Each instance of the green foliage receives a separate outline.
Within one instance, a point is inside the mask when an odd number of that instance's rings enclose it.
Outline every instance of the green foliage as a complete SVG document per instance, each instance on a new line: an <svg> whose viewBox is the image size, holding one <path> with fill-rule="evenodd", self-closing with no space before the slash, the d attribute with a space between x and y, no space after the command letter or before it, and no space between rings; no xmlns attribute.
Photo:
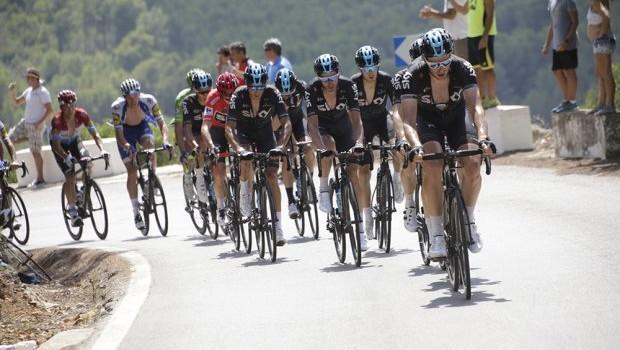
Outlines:
<svg viewBox="0 0 620 350"><path fill-rule="evenodd" d="M80 102L99 123L110 120L110 105L118 95L118 85L125 78L134 77L140 80L144 91L156 95L165 115L174 115L174 97L185 85L185 72L195 65L213 73L217 47L235 40L243 40L252 59L264 62L262 43L269 37L279 37L284 43L284 55L290 59L298 76L306 80L313 79L312 60L322 52L332 52L340 58L344 74L354 74L353 52L361 45L372 44L383 53L382 69L394 73L392 36L419 33L442 23L418 19L418 11L422 5L429 3L436 8L443 7L443 0L415 0L406 2L393 0L362 2L352 0L332 1L269 0L252 3L240 0L217 1L205 0L166 1L162 0L21 0L0 2L0 97L0 116L7 126L12 125L23 116L23 107L15 107L7 100L7 83L17 80L19 92L26 88L22 75L27 66L37 66L42 72L52 95L65 88L77 89ZM533 113L547 119L549 110L560 98L559 90L550 70L551 58L539 54L549 20L546 0L521 0L517 1L497 1L498 33L495 46L499 97L505 104L529 104ZM580 22L579 67L579 95L585 97L585 92L594 87L592 48L585 35L585 16L589 1L578 1ZM613 1L612 14L620 13L620 1ZM613 19L614 32L619 33L619 21Z"/></svg>

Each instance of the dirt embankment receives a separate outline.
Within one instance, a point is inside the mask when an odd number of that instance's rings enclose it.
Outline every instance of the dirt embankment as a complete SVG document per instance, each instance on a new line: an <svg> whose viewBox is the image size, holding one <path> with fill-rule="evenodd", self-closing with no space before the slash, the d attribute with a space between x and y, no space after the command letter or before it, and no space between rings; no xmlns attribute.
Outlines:
<svg viewBox="0 0 620 350"><path fill-rule="evenodd" d="M542 128L533 124L532 129L534 140L534 149L530 151L525 151L507 152L494 158L493 163L500 165L513 165L537 168L551 168L556 170L556 173L563 175L574 174L612 176L620 176L620 159L597 160L585 159L560 159L555 156L555 148L553 136L551 130Z"/></svg>
<svg viewBox="0 0 620 350"><path fill-rule="evenodd" d="M25 340L36 340L39 345L59 332L71 329L88 327L94 324L97 320L111 312L124 293L130 274L130 267L127 261L114 253L83 249L46 249L32 250L33 258L53 277L53 282L39 285L25 284L20 281L13 266L0 267L0 344L11 344Z"/></svg>

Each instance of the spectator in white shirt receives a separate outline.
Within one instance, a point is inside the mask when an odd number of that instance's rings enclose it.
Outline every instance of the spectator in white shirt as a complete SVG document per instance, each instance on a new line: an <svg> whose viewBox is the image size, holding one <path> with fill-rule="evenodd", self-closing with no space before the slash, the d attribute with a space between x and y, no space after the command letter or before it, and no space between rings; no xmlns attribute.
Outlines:
<svg viewBox="0 0 620 350"><path fill-rule="evenodd" d="M468 47L467 40L468 22L467 15L457 12L452 4L453 1L462 6L466 4L467 0L444 0L443 11L439 11L428 5L421 8L419 16L424 19L431 19L442 20L444 29L450 33L454 40L454 52L457 56L468 59Z"/></svg>

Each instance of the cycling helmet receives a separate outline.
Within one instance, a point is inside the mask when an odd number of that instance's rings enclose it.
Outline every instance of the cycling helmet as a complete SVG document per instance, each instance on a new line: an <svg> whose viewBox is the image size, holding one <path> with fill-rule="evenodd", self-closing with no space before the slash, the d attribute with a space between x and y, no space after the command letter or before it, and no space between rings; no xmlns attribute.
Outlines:
<svg viewBox="0 0 620 350"><path fill-rule="evenodd" d="M339 63L338 59L335 55L331 54L323 54L315 59L314 64L314 68L316 75L320 75L327 72L339 72Z"/></svg>
<svg viewBox="0 0 620 350"><path fill-rule="evenodd" d="M212 79L209 73L205 72L201 70L197 70L192 78L191 84L191 88L195 91L200 92L205 91L209 91L212 86Z"/></svg>
<svg viewBox="0 0 620 350"><path fill-rule="evenodd" d="M57 98L60 105L67 104L72 104L77 102L77 97L75 92L71 90L63 90L58 93Z"/></svg>
<svg viewBox="0 0 620 350"><path fill-rule="evenodd" d="M445 29L441 28L436 28L431 30L424 34L423 38L422 51L425 57L434 57L446 55L452 53L453 49L453 41L451 36Z"/></svg>
<svg viewBox="0 0 620 350"><path fill-rule="evenodd" d="M409 53L412 61L422 55L423 36L419 36L414 42L413 40Z"/></svg>
<svg viewBox="0 0 620 350"><path fill-rule="evenodd" d="M235 75L229 72L225 72L218 76L216 83L216 88L222 95L227 96L231 95L238 86L239 84L237 79Z"/></svg>
<svg viewBox="0 0 620 350"><path fill-rule="evenodd" d="M266 68L263 64L253 63L248 65L244 73L244 77L245 83L249 86L258 86L265 85L268 77Z"/></svg>
<svg viewBox="0 0 620 350"><path fill-rule="evenodd" d="M186 79L188 87L192 88L192 79L194 75L197 71L201 71L200 70L199 68L192 68L192 69L188 71L186 75Z"/></svg>
<svg viewBox="0 0 620 350"><path fill-rule="evenodd" d="M295 75L293 71L287 68L281 68L277 73L275 79L275 85L278 90L283 94L290 94L294 92L296 86L297 80Z"/></svg>
<svg viewBox="0 0 620 350"><path fill-rule="evenodd" d="M358 67L363 68L361 67L376 66L380 63L380 56L378 50L374 47L366 45L367 46L363 46L356 51L355 57L355 61Z"/></svg>
<svg viewBox="0 0 620 350"><path fill-rule="evenodd" d="M138 92L139 93L141 89L139 82L136 80L131 78L123 81L120 86L120 90L124 97L132 93Z"/></svg>

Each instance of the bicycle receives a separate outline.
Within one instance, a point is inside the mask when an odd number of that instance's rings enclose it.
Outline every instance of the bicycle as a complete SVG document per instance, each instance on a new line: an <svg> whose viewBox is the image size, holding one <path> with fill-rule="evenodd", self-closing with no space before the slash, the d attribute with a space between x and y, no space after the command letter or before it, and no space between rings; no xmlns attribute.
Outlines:
<svg viewBox="0 0 620 350"><path fill-rule="evenodd" d="M233 152L229 152L230 174L227 187L228 191L226 202L226 216L227 220L228 234L234 246L235 250L239 251L242 237L244 243L245 251L248 255L251 251L252 245L251 235L247 235L243 226L243 218L241 214L239 205L240 191L239 187L240 181L240 160L250 160L252 156L243 156Z"/></svg>
<svg viewBox="0 0 620 350"><path fill-rule="evenodd" d="M396 212L394 198L394 190L391 172L389 167L390 153L397 148L392 145L385 145L382 143L379 145L368 144L369 151L379 150L381 160L377 176L376 184L371 197L371 203L375 203L372 208L374 218L375 230L377 234L378 244L380 249L384 249L386 253L390 253L391 239L391 230L392 214ZM370 170L373 171L373 165L371 162Z"/></svg>
<svg viewBox="0 0 620 350"><path fill-rule="evenodd" d="M306 216L315 241L319 239L319 229L317 199L316 191L311 174L306 162L304 148L313 142L308 141L297 142L297 153L298 159L293 153L292 162L289 157L287 162L289 167L292 165L292 171L296 185L296 204L300 214L298 218L294 220L298 234L303 237L305 233Z"/></svg>
<svg viewBox="0 0 620 350"><path fill-rule="evenodd" d="M440 153L427 154L423 155L423 160L443 160L444 164L442 176L444 185L443 198L443 222L447 251L447 257L439 259L431 259L428 255L428 250L430 246L428 230L423 219L423 209L418 203L422 180L420 163L416 165L416 174L418 181L416 188L416 205L419 209L417 215L418 225L418 234L423 262L427 265L432 261L439 261L443 269L447 270L448 275L452 290L457 291L463 287L467 301L471 298L471 282L468 247L472 239L469 223L469 218L467 213L458 178L458 171L460 167L457 163L459 158L478 155L482 155L482 149L470 150L452 150L449 146L446 138L444 135L444 151ZM485 155L484 159L487 175L491 174L491 162L489 157ZM495 145L489 144L493 151L495 154Z"/></svg>
<svg viewBox="0 0 620 350"><path fill-rule="evenodd" d="M30 230L28 214L23 200L17 191L8 184L7 176L10 171L18 168L22 168L22 179L29 172L24 162L20 165L12 164L6 161L0 161L0 199L2 211L0 213L4 214L4 210L8 210L8 216L3 214L0 218L3 222L1 227L2 229L9 228L9 238L14 238L19 244L24 245L28 243Z"/></svg>
<svg viewBox="0 0 620 350"><path fill-rule="evenodd" d="M191 170L189 175L192 177L192 182L194 186L194 193L190 199L184 190L185 201L186 205L185 210L190 216L192 222L199 233L203 236L208 229L211 239L218 239L219 227L217 223L217 205L215 195L213 188L214 185L212 173L209 169L210 165L214 163L215 157L212 153L205 156L205 165L203 169L198 169L194 166L190 165ZM208 200L205 204L199 200L195 188L197 176L204 176L206 186L208 190ZM192 151L191 158L187 161L191 164L196 155L196 151Z"/></svg>
<svg viewBox="0 0 620 350"><path fill-rule="evenodd" d="M39 282L47 283L52 281L51 277L44 268L43 268L33 259L31 255L24 251L10 240L3 235L0 235L0 260L5 262L10 265L17 267L18 272L22 272L25 268L38 277Z"/></svg>
<svg viewBox="0 0 620 350"><path fill-rule="evenodd" d="M327 230L332 233L336 251L340 263L344 263L346 256L346 236L348 233L350 239L351 249L355 264L357 267L361 266L361 239L359 226L362 222L360 217L358 204L354 189L347 172L347 168L351 159L354 155L350 152L345 152L335 153L332 151L317 151L317 158L318 164L321 164L321 158L334 155L332 162L334 170L334 178L330 179L329 186L329 195L332 208L327 216ZM319 166L319 177L322 177L322 170ZM336 207L333 206L334 200L334 194L336 198Z"/></svg>
<svg viewBox="0 0 620 350"><path fill-rule="evenodd" d="M157 153L164 151L169 152L169 160L171 160L173 155L172 151L173 147L148 149L136 152L134 159L135 164L138 170L138 183L142 193L142 208L145 227L141 232L144 236L148 235L150 224L149 215L153 212L161 235L166 237L168 229L168 216L166 200L162 185L153 168L151 158ZM147 169L147 174L145 179L142 169ZM145 160L143 161L139 160L142 156Z"/></svg>
<svg viewBox="0 0 620 350"><path fill-rule="evenodd" d="M76 200L76 205L79 217L82 219L90 218L95 232L100 240L105 240L108 232L108 219L106 202L100 187L91 177L88 168L89 164L97 160L104 159L105 163L105 171L109 166L109 158L107 153L98 157L81 159L73 163L74 169L76 164L80 164L80 170L75 172L76 180L75 188ZM61 192L61 205L64 222L71 238L76 241L80 240L83 232L83 224L76 227L72 226L71 220L71 216L68 210L66 191L67 183L64 183ZM82 185L78 188L77 181L79 173L82 173ZM98 211L102 213L101 217L96 219Z"/></svg>
<svg viewBox="0 0 620 350"><path fill-rule="evenodd" d="M249 153L244 155L244 157L252 157L253 168L254 170L253 198L255 204L251 215L242 221L248 225L248 230L247 235L251 249L251 236L253 231L256 239L257 250L261 259L265 257L265 245L269 253L271 262L275 262L277 257L276 224L278 220L272 190L268 183L266 173L268 162L274 157L283 157L287 155L280 149L273 149L266 153Z"/></svg>

